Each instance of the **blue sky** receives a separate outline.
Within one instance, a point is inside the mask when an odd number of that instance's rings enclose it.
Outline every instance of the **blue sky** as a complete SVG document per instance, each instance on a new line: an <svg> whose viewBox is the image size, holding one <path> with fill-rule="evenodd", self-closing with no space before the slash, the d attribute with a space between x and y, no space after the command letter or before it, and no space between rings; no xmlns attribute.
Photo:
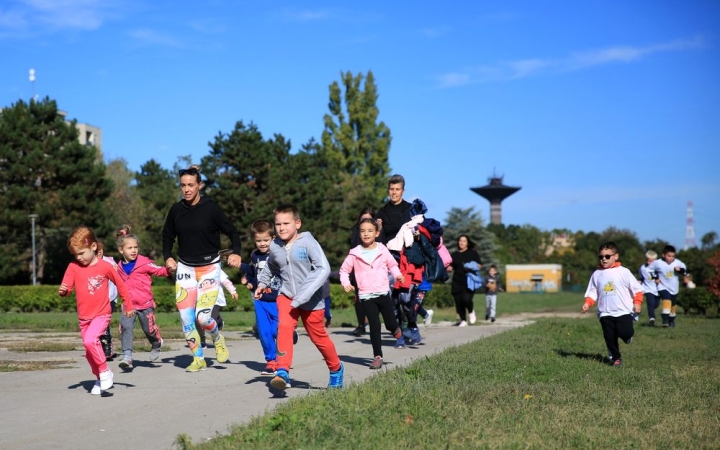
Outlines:
<svg viewBox="0 0 720 450"><path fill-rule="evenodd" d="M379 92L380 118L390 127L393 139L390 156L391 169L407 177L406 198L421 197L429 206L429 215L443 220L450 207L475 207L487 221L490 205L469 188L485 185L494 171L505 176L506 184L523 188L503 203L504 224L532 224L540 228L601 231L609 226L631 229L643 240L659 238L684 246L687 201L694 202L696 241L706 232L720 230L720 1L481 1L314 2L204 1L3 0L0 4L0 106L36 95L53 97L71 118L102 127L105 159L125 158L133 171L153 156L169 169L180 155L191 155L198 162L218 132L230 132L236 121L254 122L267 138L278 132L291 140L295 151L312 137L319 140L328 101L328 86L345 71L374 73ZM30 67L37 72L34 87L27 78Z"/></svg>

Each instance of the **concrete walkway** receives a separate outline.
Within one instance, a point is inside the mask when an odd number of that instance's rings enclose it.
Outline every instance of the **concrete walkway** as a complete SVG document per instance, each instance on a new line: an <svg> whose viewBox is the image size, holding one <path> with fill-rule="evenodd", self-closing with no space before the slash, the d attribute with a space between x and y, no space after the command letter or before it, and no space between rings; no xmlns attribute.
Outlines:
<svg viewBox="0 0 720 450"><path fill-rule="evenodd" d="M184 341L165 342L172 350L162 352L160 360L150 363L147 352L135 352L135 369L128 373L119 370L117 360L109 363L115 375L115 384L107 396L91 396L89 392L95 382L82 351L43 353L14 353L0 346L0 360L68 360L66 368L40 371L0 373L0 449L170 449L178 434L188 434L195 444L227 432L231 425L245 423L291 398L309 394L322 395L328 381L328 371L318 352L301 329L291 373L293 386L283 398L269 388L270 377L259 376L265 363L259 341L242 333L225 332L230 354L228 363L218 364L214 359L214 348L207 349L208 371L188 374L183 369L192 361ZM462 344L527 324L529 321L501 320L491 325L486 323L464 328L453 327L444 322L420 329L425 341L420 345L401 350L393 348L387 334L383 335L386 367L390 369L408 364L417 358L435 354L448 347ZM331 336L345 365L345 386L362 382L377 372L368 369L372 353L368 335L358 338L345 328L330 328ZM77 348L81 348L80 336L76 334Z"/></svg>

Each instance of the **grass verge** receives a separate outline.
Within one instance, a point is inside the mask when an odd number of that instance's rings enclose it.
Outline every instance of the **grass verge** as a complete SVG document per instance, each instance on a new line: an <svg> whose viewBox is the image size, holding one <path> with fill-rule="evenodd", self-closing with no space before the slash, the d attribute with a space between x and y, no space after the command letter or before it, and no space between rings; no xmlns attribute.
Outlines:
<svg viewBox="0 0 720 450"><path fill-rule="evenodd" d="M622 345L624 366L616 369L602 362L606 352L598 320L540 319L536 324L454 348L401 369L388 371L361 385L290 400L269 414L254 419L249 425L235 427L231 434L195 446L184 436L178 436L177 448L210 449L315 449L334 448L377 449L391 442L393 448L647 448L658 449L685 448L717 448L720 413L720 332L717 320L680 317L676 330L636 326L636 338L631 346Z"/></svg>
<svg viewBox="0 0 720 450"><path fill-rule="evenodd" d="M0 363L0 372L36 371L40 370L59 369L68 367L68 366L76 363L72 360L35 361L12 361L2 360Z"/></svg>

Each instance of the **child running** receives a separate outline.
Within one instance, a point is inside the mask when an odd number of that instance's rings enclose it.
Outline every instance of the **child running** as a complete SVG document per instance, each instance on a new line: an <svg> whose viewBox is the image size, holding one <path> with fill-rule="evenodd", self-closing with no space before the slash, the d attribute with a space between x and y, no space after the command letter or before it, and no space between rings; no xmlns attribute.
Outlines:
<svg viewBox="0 0 720 450"><path fill-rule="evenodd" d="M112 342L112 335L110 329L110 323L100 339L107 361L112 361L117 355L114 350ZM108 285L109 299L111 307L111 313L116 312L116 302L118 295L118 291L116 285L109 280ZM117 268L117 264L112 257L104 255L104 246L101 240L96 243L98 247L96 253L99 260L103 260L108 262L115 268Z"/></svg>
<svg viewBox="0 0 720 450"><path fill-rule="evenodd" d="M676 250L674 246L670 245L666 245L663 250L661 259L657 259L649 266L649 270L653 272L657 275L657 282L658 296L661 300L661 307L662 327L675 327L676 312L677 306L677 296L679 292L679 275L685 275L686 271L686 267L684 263L676 258Z"/></svg>
<svg viewBox="0 0 720 450"><path fill-rule="evenodd" d="M125 371L133 371L133 334L136 318L139 319L141 327L151 346L150 361L155 361L159 358L163 341L156 323L154 312L156 307L152 290L152 276L169 276L168 268L158 266L149 258L139 254L139 240L137 236L130 233L130 225L124 225L115 233L118 250L122 257L118 265L118 272L132 296L136 314L128 317L121 317L120 326L123 357L118 366Z"/></svg>
<svg viewBox="0 0 720 450"><path fill-rule="evenodd" d="M369 369L380 369L383 365L380 314L382 314L386 329L397 339L402 338L402 333L395 316L394 306L390 296L389 272L399 281L404 284L404 277L399 269L398 264L387 248L382 243L376 242L376 238L379 234L379 229L376 220L369 218L360 220L359 229L361 244L351 249L340 269L340 277L341 283L346 292L353 292L355 288L350 280L350 273L354 272L358 290L358 300L364 302L362 306L368 320L370 329L370 337L374 357Z"/></svg>
<svg viewBox="0 0 720 450"><path fill-rule="evenodd" d="M113 386L113 374L109 368L100 342L100 338L110 323L111 311L108 295L108 282L112 281L116 285L124 303L124 315L131 318L135 313L129 291L113 266L108 262L98 259L96 254L98 241L93 231L81 225L72 231L67 243L70 253L74 255L76 260L70 263L67 268L58 291L59 296L66 296L75 288L79 326L87 360L93 373L97 379L91 391L91 395L99 395Z"/></svg>
<svg viewBox="0 0 720 450"><path fill-rule="evenodd" d="M622 360L619 348L618 339L622 339L627 345L631 343L634 332L633 324L634 320L634 314L640 314L643 297L643 289L630 270L620 265L617 245L613 242L605 242L599 248L599 256L600 266L592 275L585 296L585 300L582 307L584 314L597 300L598 306L598 315L603 332L604 339L608 350L610 363L616 367L622 366Z"/></svg>
<svg viewBox="0 0 720 450"><path fill-rule="evenodd" d="M254 306L256 321L257 334L260 341L266 363L265 369L260 374L267 376L275 376L277 371L277 351L276 340L278 336L278 317L277 296L282 284L279 277L273 276L259 298L254 298ZM268 220L261 219L255 221L251 226L251 234L257 248L250 254L250 264L242 263L241 269L245 275L247 288L252 291L258 286L258 276L266 266L270 253L271 243L275 237L273 224Z"/></svg>
<svg viewBox="0 0 720 450"><path fill-rule="evenodd" d="M266 266L259 275L254 298L259 300L274 276L280 276L282 284L277 300L279 324L277 346L277 375L269 382L273 388L284 390L290 387L289 371L293 358L293 333L300 317L311 341L321 353L330 372L328 388L342 388L344 379L344 367L338 356L336 349L324 326L324 300L322 296L322 286L330 273L329 263L320 245L309 232L298 233L302 224L298 208L293 205L281 205L274 210L275 228L279 238L272 241Z"/></svg>

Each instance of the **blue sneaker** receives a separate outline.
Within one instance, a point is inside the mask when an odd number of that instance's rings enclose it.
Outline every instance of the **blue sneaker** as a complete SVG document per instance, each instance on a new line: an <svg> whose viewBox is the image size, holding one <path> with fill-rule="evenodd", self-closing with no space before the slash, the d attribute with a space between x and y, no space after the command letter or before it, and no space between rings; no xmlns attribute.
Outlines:
<svg viewBox="0 0 720 450"><path fill-rule="evenodd" d="M344 366L341 361L341 367L336 371L331 371L329 381L328 388L335 389L339 389L343 388L344 378Z"/></svg>
<svg viewBox="0 0 720 450"><path fill-rule="evenodd" d="M405 341L404 337L399 337L401 338L398 338L394 346L397 349L404 349L405 347Z"/></svg>
<svg viewBox="0 0 720 450"><path fill-rule="evenodd" d="M277 369L276 375L270 382L270 386L276 389L283 390L287 389L291 387L288 371L285 369Z"/></svg>
<svg viewBox="0 0 720 450"><path fill-rule="evenodd" d="M413 344L417 345L421 343L422 342L422 338L419 332L419 329L415 328L416 329L411 329Z"/></svg>

